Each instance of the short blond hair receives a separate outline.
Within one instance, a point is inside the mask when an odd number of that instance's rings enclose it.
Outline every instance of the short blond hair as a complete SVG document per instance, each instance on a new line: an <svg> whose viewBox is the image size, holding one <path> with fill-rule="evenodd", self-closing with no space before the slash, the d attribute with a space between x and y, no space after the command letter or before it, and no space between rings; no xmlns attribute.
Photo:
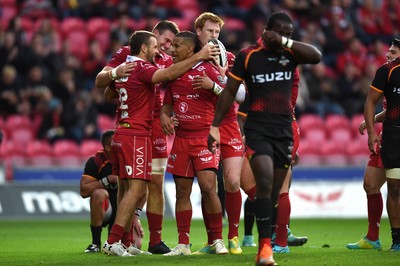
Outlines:
<svg viewBox="0 0 400 266"><path fill-rule="evenodd" d="M198 16L194 23L194 28L196 29L198 28L203 29L204 26L206 22L207 21L209 20L214 23L218 23L221 29L223 27L224 23L224 22L220 17L213 13L209 12L205 12Z"/></svg>

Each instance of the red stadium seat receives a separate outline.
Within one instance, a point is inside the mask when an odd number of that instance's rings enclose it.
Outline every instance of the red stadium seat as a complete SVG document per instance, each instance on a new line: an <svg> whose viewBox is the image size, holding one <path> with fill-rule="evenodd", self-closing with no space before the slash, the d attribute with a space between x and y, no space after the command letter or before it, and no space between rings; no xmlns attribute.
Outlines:
<svg viewBox="0 0 400 266"><path fill-rule="evenodd" d="M96 33L101 32L110 32L111 27L111 23L109 19L98 17L94 17L96 18L90 18L87 23L87 30L91 39Z"/></svg>
<svg viewBox="0 0 400 266"><path fill-rule="evenodd" d="M80 154L79 146L74 142L70 140L59 140L53 144L53 152L56 164L59 166L64 167L81 167L82 165L82 160Z"/></svg>
<svg viewBox="0 0 400 266"><path fill-rule="evenodd" d="M302 135L307 135L308 130L317 128L318 129L323 129L324 127L324 122L320 116L313 114L303 114L298 121L298 124Z"/></svg>
<svg viewBox="0 0 400 266"><path fill-rule="evenodd" d="M46 168L53 167L55 163L53 157L53 149L51 145L46 141L40 140L37 140L30 142L27 147L27 153L29 164L30 166L35 167L42 167Z"/></svg>
<svg viewBox="0 0 400 266"><path fill-rule="evenodd" d="M5 124L5 131L8 136L11 136L12 132L17 129L28 129L32 130L33 128L33 124L31 120L27 116L19 115L11 115L6 119Z"/></svg>
<svg viewBox="0 0 400 266"><path fill-rule="evenodd" d="M87 33L84 31L73 31L68 33L68 34L65 38L65 42L66 42L69 48L71 53L76 56L82 61L86 59L89 53L89 41Z"/></svg>
<svg viewBox="0 0 400 266"><path fill-rule="evenodd" d="M369 159L370 153L367 142L356 140L357 141L352 141L346 148L346 153L352 166L366 166Z"/></svg>
<svg viewBox="0 0 400 266"><path fill-rule="evenodd" d="M97 117L97 124L101 132L103 132L107 130L114 129L116 124L115 119L103 114L99 114Z"/></svg>
<svg viewBox="0 0 400 266"><path fill-rule="evenodd" d="M83 140L80 146L80 154L82 158L83 161L87 160L90 156L94 155L97 151L103 150L103 148L100 140Z"/></svg>
<svg viewBox="0 0 400 266"><path fill-rule="evenodd" d="M313 143L313 145L318 146L319 146L324 143L327 139L326 133L324 128L320 128L316 127L317 128L312 128L308 129L306 135L300 127L301 132L301 136L303 136L300 141L300 143L304 140L302 139L306 139Z"/></svg>
<svg viewBox="0 0 400 266"><path fill-rule="evenodd" d="M235 18L230 17L226 17L224 20L224 29L231 30L236 31L234 30L241 31L246 29L246 25L242 20Z"/></svg>
<svg viewBox="0 0 400 266"><path fill-rule="evenodd" d="M330 133L330 140L332 141L337 145L345 148L351 141L352 143L352 133L350 128L336 128L338 129L333 129Z"/></svg>
<svg viewBox="0 0 400 266"><path fill-rule="evenodd" d="M321 166L322 162L322 158L318 148L312 141L306 139L301 141L300 142L298 153L300 158L299 163L300 166L304 166L311 167Z"/></svg>
<svg viewBox="0 0 400 266"><path fill-rule="evenodd" d="M65 36L72 32L79 31L85 32L86 30L86 24L84 20L80 18L76 17L70 17L63 19L60 26L61 28L61 33Z"/></svg>
<svg viewBox="0 0 400 266"><path fill-rule="evenodd" d="M28 165L27 155L26 151L26 147L25 145L21 145L15 144L10 141L6 141L2 143L1 148L1 153L3 154L4 158L10 160L12 168L13 167L23 167Z"/></svg>
<svg viewBox="0 0 400 266"><path fill-rule="evenodd" d="M356 114L358 115L354 115L350 120L350 124L353 136L357 138L360 133L359 132L359 127L362 121L364 121L364 115L362 114Z"/></svg>
<svg viewBox="0 0 400 266"><path fill-rule="evenodd" d="M346 116L342 115L331 114L327 116L325 120L325 127L327 131L328 134L335 129L342 128L350 128L350 120Z"/></svg>
<svg viewBox="0 0 400 266"><path fill-rule="evenodd" d="M323 142L325 143L321 146L321 156L322 154L324 164L330 166L346 166L349 164L349 160L348 160L345 147L342 147L333 141L330 140L330 141Z"/></svg>

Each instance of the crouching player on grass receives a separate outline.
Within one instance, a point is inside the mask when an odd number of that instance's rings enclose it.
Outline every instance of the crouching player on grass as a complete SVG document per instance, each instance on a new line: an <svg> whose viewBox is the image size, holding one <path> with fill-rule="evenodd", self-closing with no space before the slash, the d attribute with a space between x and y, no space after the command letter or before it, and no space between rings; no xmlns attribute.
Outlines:
<svg viewBox="0 0 400 266"><path fill-rule="evenodd" d="M100 251L102 228L108 226L108 234L114 222L117 209L117 176L112 174L112 167L110 161L111 140L114 133L113 129L103 132L101 141L104 150L100 150L87 160L80 182L80 193L83 198L87 198L90 197L90 215L91 221L90 225L92 237L92 243L86 248L85 253L96 253ZM135 246L138 248L137 252L140 253L141 244L144 232L139 219L141 209L137 209L135 213L137 218L134 221L133 237Z"/></svg>

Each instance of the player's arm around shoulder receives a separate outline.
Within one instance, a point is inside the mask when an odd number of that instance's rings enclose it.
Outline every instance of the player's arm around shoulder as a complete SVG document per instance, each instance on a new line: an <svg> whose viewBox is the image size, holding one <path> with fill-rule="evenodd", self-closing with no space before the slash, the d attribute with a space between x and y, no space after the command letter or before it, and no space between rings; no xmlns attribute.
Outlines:
<svg viewBox="0 0 400 266"><path fill-rule="evenodd" d="M161 82L174 80L181 76L196 64L201 61L209 60L213 58L214 56L219 54L219 50L217 46L211 45L205 45L201 50L192 56L184 60L172 65L165 69L160 69L156 71L152 77L152 82L156 84Z"/></svg>

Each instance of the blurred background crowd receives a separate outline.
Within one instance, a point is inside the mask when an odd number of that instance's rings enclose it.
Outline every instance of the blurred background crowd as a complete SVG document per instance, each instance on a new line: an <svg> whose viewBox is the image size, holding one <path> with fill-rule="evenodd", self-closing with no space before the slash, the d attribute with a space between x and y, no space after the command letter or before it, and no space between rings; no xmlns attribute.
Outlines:
<svg viewBox="0 0 400 266"><path fill-rule="evenodd" d="M366 95L377 68L386 61L385 55L393 37L400 36L400 1L396 0L220 0L213 1L197 0L29 0L0 0L0 127L4 131L6 140L12 140L14 129L30 122L31 138L45 140L51 144L61 139L67 139L79 144L88 139L99 139L101 131L112 126L116 103L103 101L102 91L95 88L94 82L96 75L104 66L119 47L127 44L129 36L134 30L145 29L150 30L160 19L169 19L177 23L181 30L193 30L194 19L204 11L210 11L219 15L226 22L219 37L228 50L234 53L254 42L260 36L269 14L277 10L287 10L295 21L295 33L293 38L315 45L323 52L323 60L319 65L301 67L300 93L296 109L299 121L308 119L321 124L325 131L322 137L331 138L327 118L331 116L348 119L344 122L349 140L353 140L359 135L356 131L362 115ZM305 134L310 127L319 128L305 123L300 128ZM315 144L318 137L310 135ZM306 141L301 141L302 147L307 147ZM14 137L21 139L22 135Z"/></svg>

